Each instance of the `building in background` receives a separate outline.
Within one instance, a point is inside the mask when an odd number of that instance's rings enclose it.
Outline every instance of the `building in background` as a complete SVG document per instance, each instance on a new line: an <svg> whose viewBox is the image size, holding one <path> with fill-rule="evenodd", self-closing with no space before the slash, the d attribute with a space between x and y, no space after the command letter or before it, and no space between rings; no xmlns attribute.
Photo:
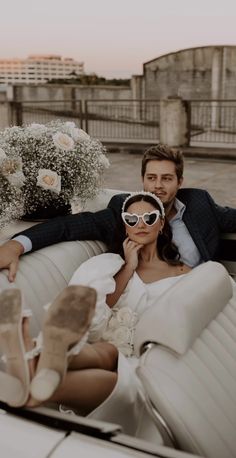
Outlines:
<svg viewBox="0 0 236 458"><path fill-rule="evenodd" d="M76 61L71 58L63 58L57 55L32 55L25 59L0 59L0 84L16 84L20 83L31 84L36 84L45 83L51 80L57 79L58 80L68 78L74 78L84 74L84 63Z"/></svg>
<svg viewBox="0 0 236 458"><path fill-rule="evenodd" d="M133 94L139 99L161 99L171 97L180 97L186 100L193 99L227 99L229 100L236 99L236 46L221 45L223 46L208 46L186 49L160 56L153 59L143 64L143 74L133 76L132 81Z"/></svg>

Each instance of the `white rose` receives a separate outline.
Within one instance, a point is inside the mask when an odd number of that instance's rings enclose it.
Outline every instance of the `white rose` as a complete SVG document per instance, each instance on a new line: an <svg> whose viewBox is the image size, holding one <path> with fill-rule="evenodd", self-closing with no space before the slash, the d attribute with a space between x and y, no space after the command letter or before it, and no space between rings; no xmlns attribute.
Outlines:
<svg viewBox="0 0 236 458"><path fill-rule="evenodd" d="M84 207L80 199L78 198L72 198L70 202L71 209L71 213L74 214L76 214L82 212Z"/></svg>
<svg viewBox="0 0 236 458"><path fill-rule="evenodd" d="M61 132L57 132L57 133L53 135L53 141L56 147L57 147L65 151L69 151L73 149L74 147L74 142L72 138L68 135Z"/></svg>
<svg viewBox="0 0 236 458"><path fill-rule="evenodd" d="M129 343L131 338L132 338L130 330L126 327L125 326L121 326L120 328L115 329L112 338L112 343L113 341L116 345L117 346Z"/></svg>
<svg viewBox="0 0 236 458"><path fill-rule="evenodd" d="M46 128L44 124L36 123L32 123L27 127L34 129L42 129L46 130Z"/></svg>
<svg viewBox="0 0 236 458"><path fill-rule="evenodd" d="M75 128L76 126L74 122L68 121L66 122L65 123L66 128L71 129Z"/></svg>
<svg viewBox="0 0 236 458"><path fill-rule="evenodd" d="M77 129L78 131L78 136L77 141L81 142L90 140L91 137L83 130L81 129Z"/></svg>
<svg viewBox="0 0 236 458"><path fill-rule="evenodd" d="M1 147L0 150L0 165L6 157L7 157L3 149Z"/></svg>
<svg viewBox="0 0 236 458"><path fill-rule="evenodd" d="M124 325L127 326L133 326L136 324L138 320L138 316L131 308L127 307L123 307L119 309L117 313L117 319L119 323Z"/></svg>
<svg viewBox="0 0 236 458"><path fill-rule="evenodd" d="M80 129L78 128L74 128L71 133L71 135L74 140L74 141L78 142L76 141L80 141Z"/></svg>
<svg viewBox="0 0 236 458"><path fill-rule="evenodd" d="M27 128L28 131L35 137L39 138L47 131L47 127L45 125L37 123L31 123Z"/></svg>
<svg viewBox="0 0 236 458"><path fill-rule="evenodd" d="M105 168L109 168L110 164L110 163L107 157L103 154L102 153L99 157L99 161L101 165Z"/></svg>
<svg viewBox="0 0 236 458"><path fill-rule="evenodd" d="M8 181L11 185L19 188L23 186L25 181L25 175L20 171L15 172L17 173L13 173L6 176L8 177L6 177Z"/></svg>
<svg viewBox="0 0 236 458"><path fill-rule="evenodd" d="M66 133L70 135L74 141L78 141L80 136L80 129L76 127L75 123L73 122L66 122L63 129Z"/></svg>
<svg viewBox="0 0 236 458"><path fill-rule="evenodd" d="M46 190L49 190L58 194L60 193L61 189L61 176L59 175L55 172L48 169L40 169L38 173L37 180L37 186L38 186Z"/></svg>
<svg viewBox="0 0 236 458"><path fill-rule="evenodd" d="M7 156L4 158L2 158L1 166L1 170L3 174L3 175L7 176L13 174L17 172L21 172L22 170L22 161L21 157L7 157Z"/></svg>

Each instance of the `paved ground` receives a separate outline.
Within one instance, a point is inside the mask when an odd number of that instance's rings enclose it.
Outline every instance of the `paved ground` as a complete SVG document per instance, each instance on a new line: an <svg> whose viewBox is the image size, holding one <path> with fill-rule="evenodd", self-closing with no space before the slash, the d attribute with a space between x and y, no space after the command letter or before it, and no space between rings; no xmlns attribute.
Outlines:
<svg viewBox="0 0 236 458"><path fill-rule="evenodd" d="M185 159L184 187L198 187L208 190L218 204L236 207L236 160L207 159L199 158L189 157ZM126 190L136 191L142 188L140 173L140 167L142 155L138 153L119 152L113 153L108 154L111 165L105 175L105 187Z"/></svg>

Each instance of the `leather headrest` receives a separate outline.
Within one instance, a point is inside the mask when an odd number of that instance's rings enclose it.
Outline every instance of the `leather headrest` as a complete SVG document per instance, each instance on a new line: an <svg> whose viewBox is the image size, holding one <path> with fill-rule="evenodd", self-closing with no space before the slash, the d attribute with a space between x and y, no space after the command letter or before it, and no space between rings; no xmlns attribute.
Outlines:
<svg viewBox="0 0 236 458"><path fill-rule="evenodd" d="M136 354L139 354L140 349L145 342L155 342L171 349L180 354L184 354L192 345L196 339L204 329L218 314L225 306L232 297L232 282L225 268L221 264L210 261L195 268L187 274L183 276L158 299L156 304L144 312L139 321L136 327L134 345Z"/></svg>

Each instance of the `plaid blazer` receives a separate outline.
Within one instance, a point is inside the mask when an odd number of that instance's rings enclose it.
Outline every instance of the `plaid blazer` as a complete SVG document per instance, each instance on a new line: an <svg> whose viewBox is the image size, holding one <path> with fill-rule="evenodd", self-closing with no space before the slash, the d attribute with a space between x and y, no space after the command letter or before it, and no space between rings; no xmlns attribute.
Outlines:
<svg viewBox="0 0 236 458"><path fill-rule="evenodd" d="M29 237L32 242L33 251L43 247L64 241L81 240L99 240L105 242L108 246L111 245L114 235L114 231L119 230L124 236L124 226L121 219L121 209L124 201L128 194L119 194L112 197L106 209L94 213L90 212L84 212L79 214L63 216L51 219L44 223L35 226L22 232L21 234ZM236 209L228 207L223 207L216 204L208 192L200 189L188 188L181 188L177 194L177 198L187 206L183 216L184 222L204 261L219 259L220 251L220 234L223 232L236 232ZM236 251L234 248L234 260L236 260Z"/></svg>

